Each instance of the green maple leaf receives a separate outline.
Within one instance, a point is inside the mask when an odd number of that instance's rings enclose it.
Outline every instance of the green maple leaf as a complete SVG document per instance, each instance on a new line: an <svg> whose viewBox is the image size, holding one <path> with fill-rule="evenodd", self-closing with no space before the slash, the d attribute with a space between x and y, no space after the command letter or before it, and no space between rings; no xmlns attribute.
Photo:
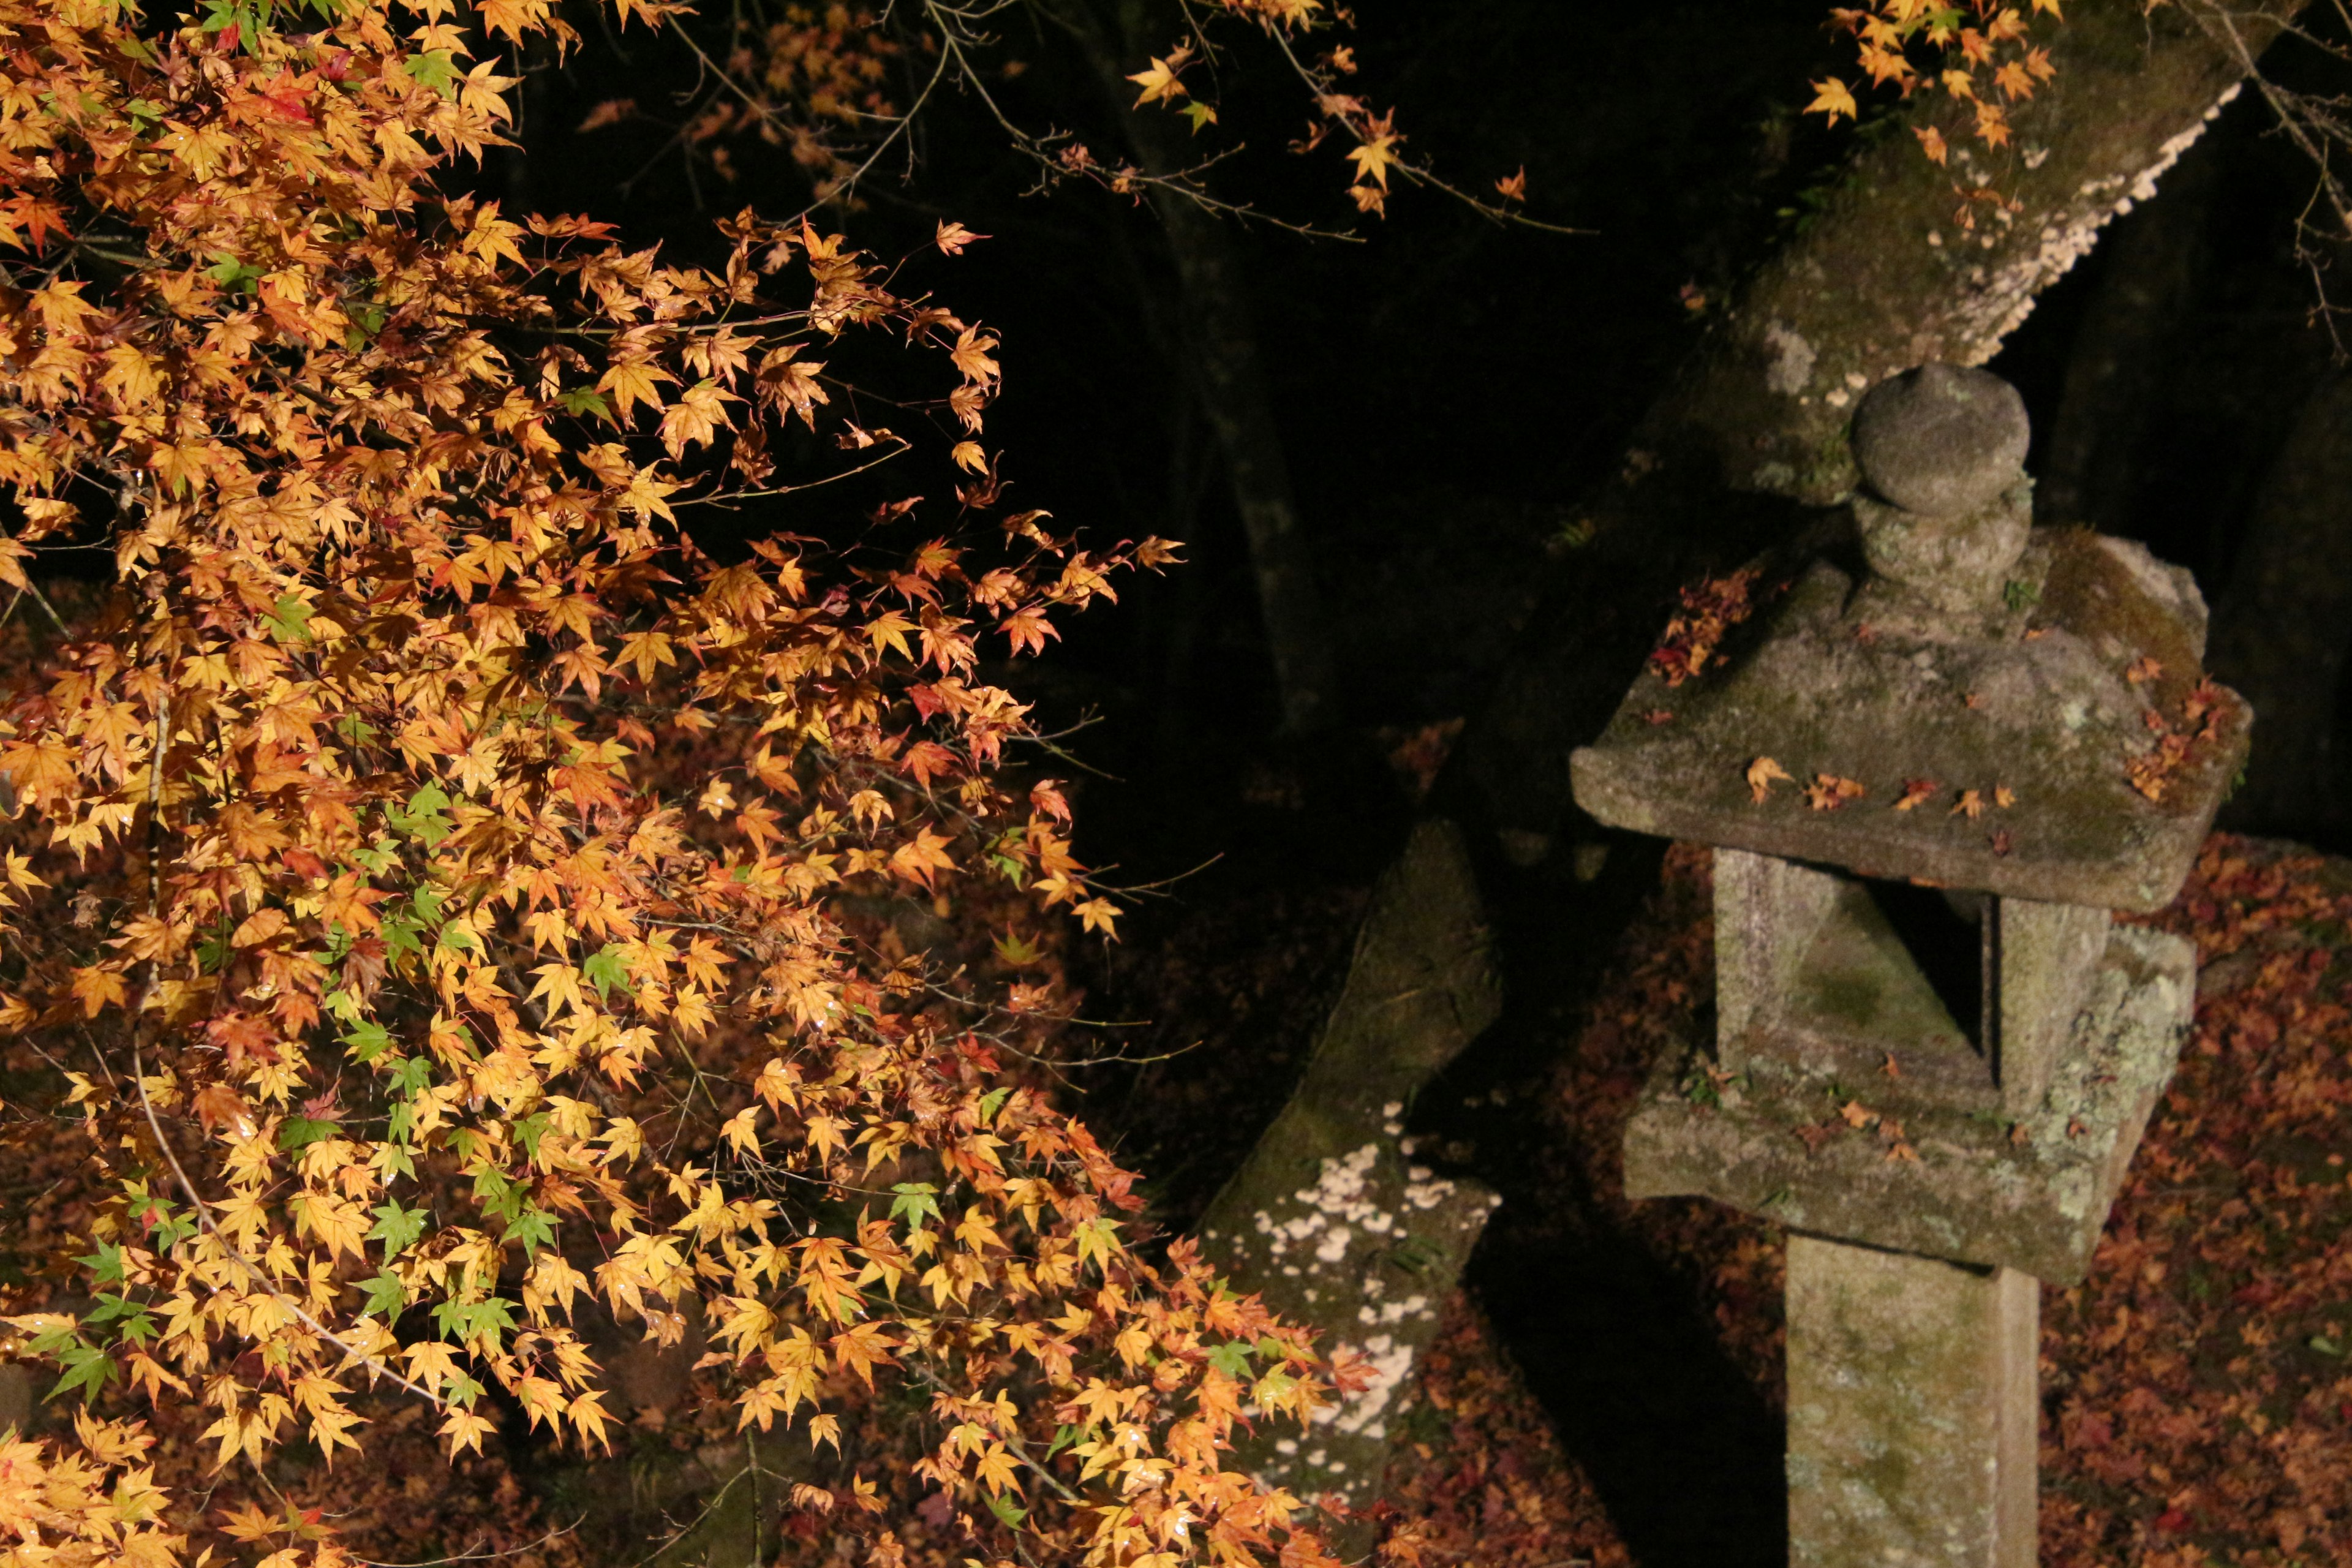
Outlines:
<svg viewBox="0 0 2352 1568"><path fill-rule="evenodd" d="M1228 1376L1239 1380L1245 1380L1251 1375L1250 1358L1252 1347L1241 1342L1229 1342L1211 1348L1207 1352L1208 1362Z"/></svg>
<svg viewBox="0 0 2352 1568"><path fill-rule="evenodd" d="M595 987L601 1000L607 999L612 989L618 987L625 994L630 993L626 979L626 966L622 957L620 944L608 943L597 952L585 959L582 965L583 975Z"/></svg>
<svg viewBox="0 0 2352 1568"><path fill-rule="evenodd" d="M315 613L310 605L295 595L288 595L277 599L271 615L264 617L265 623L281 642L310 641L306 625Z"/></svg>
<svg viewBox="0 0 2352 1568"><path fill-rule="evenodd" d="M897 1194L889 1215L894 1219L907 1217L910 1228L920 1226L926 1215L934 1220L941 1217L936 1200L937 1188L929 1184L903 1183L895 1184L892 1190Z"/></svg>
<svg viewBox="0 0 2352 1568"><path fill-rule="evenodd" d="M447 96L456 96L458 79L455 70L453 57L448 50L436 50L428 53L411 56L402 63L402 69L415 79Z"/></svg>
<svg viewBox="0 0 2352 1568"><path fill-rule="evenodd" d="M376 1207L377 1224L368 1232L368 1238L384 1243L384 1257L387 1263L420 1237L425 1226L428 1212L423 1209L404 1209L396 1200Z"/></svg>
<svg viewBox="0 0 2352 1568"><path fill-rule="evenodd" d="M367 1297L364 1313L381 1316L387 1324L396 1322L406 1303L405 1289L398 1277L387 1268L373 1279L360 1282Z"/></svg>
<svg viewBox="0 0 2352 1568"><path fill-rule="evenodd" d="M111 1358L102 1351L86 1346L76 1346L61 1352L58 1358L66 1373L46 1397L50 1401L78 1387L83 1390L86 1402L94 1400L117 1370Z"/></svg>

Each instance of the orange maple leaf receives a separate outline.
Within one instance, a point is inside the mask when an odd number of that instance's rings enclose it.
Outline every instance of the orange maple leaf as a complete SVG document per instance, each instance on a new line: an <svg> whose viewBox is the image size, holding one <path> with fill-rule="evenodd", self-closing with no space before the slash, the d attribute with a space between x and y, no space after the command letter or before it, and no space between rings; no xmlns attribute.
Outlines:
<svg viewBox="0 0 2352 1568"><path fill-rule="evenodd" d="M1857 781L1822 772L1811 784L1805 785L1802 792L1811 808L1816 811L1835 810L1865 794L1864 786Z"/></svg>

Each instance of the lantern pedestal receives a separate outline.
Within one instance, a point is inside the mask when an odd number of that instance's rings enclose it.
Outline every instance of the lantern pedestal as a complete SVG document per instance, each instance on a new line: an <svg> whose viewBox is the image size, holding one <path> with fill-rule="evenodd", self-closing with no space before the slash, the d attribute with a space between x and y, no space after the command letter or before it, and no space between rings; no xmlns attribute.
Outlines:
<svg viewBox="0 0 2352 1568"><path fill-rule="evenodd" d="M2011 1268L1981 1269L1799 1236L1790 1240L1787 1265L1788 1481L1790 1562L1811 1568L2030 1568L2035 1560L2038 1286L2032 1277Z"/></svg>

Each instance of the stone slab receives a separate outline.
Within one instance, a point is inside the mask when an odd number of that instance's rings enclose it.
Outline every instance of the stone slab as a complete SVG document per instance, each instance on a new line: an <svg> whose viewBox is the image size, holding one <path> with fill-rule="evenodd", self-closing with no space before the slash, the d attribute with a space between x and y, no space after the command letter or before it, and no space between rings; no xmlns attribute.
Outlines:
<svg viewBox="0 0 2352 1568"><path fill-rule="evenodd" d="M2113 928L2083 1009L2053 1063L2044 1096L2029 1114L1965 1110L1907 1092L1900 1079L1842 1079L1760 1061L1717 1087L1710 1047L1697 1044L1660 1061L1628 1126L1623 1156L1628 1196L1705 1195L1799 1229L1900 1251L2020 1269L2057 1283L2079 1282L2151 1110L2170 1077L2194 1008L2194 949L2179 939L2134 927ZM1901 1121L1906 1158L1876 1131L1853 1129L1839 1115L1847 1102Z"/></svg>
<svg viewBox="0 0 2352 1568"><path fill-rule="evenodd" d="M1907 615L1862 581L1858 562L1816 561L1775 605L1726 638L1717 658L1679 688L1645 669L1601 739L1570 759L1577 804L1609 826L1900 879L2065 904L2152 912L2175 895L2245 753L2252 712L2225 692L2210 738L2197 743L2155 802L2135 790L2127 766L2156 745L2147 715L2185 726L2184 703L2200 677L2206 611L2192 582L2136 544L2076 530L2039 529L2012 569L2011 594L1965 626ZM1758 757L1769 757L1802 784L1823 773L1862 784L1864 794L1836 810L1812 810L1791 783L1753 800L1746 772ZM1910 779L1935 780L1938 790L1914 810L1893 809ZM1980 816L1953 813L1959 791L1979 791ZM2012 791L2012 807L1995 806L1996 788Z"/></svg>
<svg viewBox="0 0 2352 1568"><path fill-rule="evenodd" d="M1789 1241L1786 1286L1790 1559L1792 1568L2032 1568L2036 1544L2038 1281L2015 1268L1982 1270L1797 1235Z"/></svg>

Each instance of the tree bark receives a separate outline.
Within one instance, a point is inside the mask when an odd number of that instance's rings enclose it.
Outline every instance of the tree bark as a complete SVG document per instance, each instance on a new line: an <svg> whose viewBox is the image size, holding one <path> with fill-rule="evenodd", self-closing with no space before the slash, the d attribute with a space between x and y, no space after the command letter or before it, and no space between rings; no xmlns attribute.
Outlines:
<svg viewBox="0 0 2352 1568"><path fill-rule="evenodd" d="M1310 546L1293 492L1272 395L1260 356L1243 256L1225 220L1179 193L1156 185L1150 194L1168 242L1193 353L1194 390L1223 459L1230 488L1248 543L1260 615L1276 677L1283 730L1298 734L1324 727L1339 719L1336 669ZM1078 43L1114 108L1139 165L1157 179L1172 178L1192 162L1180 122L1163 109L1131 109L1126 72L1153 48L1164 48L1181 27L1181 18L1169 17L1166 36L1150 33L1151 14L1141 0L1039 0Z"/></svg>
<svg viewBox="0 0 2352 1568"><path fill-rule="evenodd" d="M1790 536L1812 510L1843 500L1855 481L1844 429L1857 395L1880 379L1928 360L1983 363L2032 310L2036 296L2089 250L2105 223L2154 195L2157 182L2242 87L2246 65L2303 0L2275 0L2235 16L2245 52L2204 13L2170 5L2145 15L2135 0L2084 0L2052 36L2056 77L2012 115L2019 157L1998 178L2021 210L1966 230L1955 223L1955 183L1995 173L1956 144L1950 170L1929 163L1909 134L1884 134L1859 147L1814 223L1760 268L1639 426L1624 468L1586 509L1593 542L1570 557L1534 616L1494 698L1465 738L1463 771L1490 826L1549 839L1570 818L1568 752L1600 731L1635 671L1677 583ZM1938 105L1924 97L1897 124L1930 123Z"/></svg>

